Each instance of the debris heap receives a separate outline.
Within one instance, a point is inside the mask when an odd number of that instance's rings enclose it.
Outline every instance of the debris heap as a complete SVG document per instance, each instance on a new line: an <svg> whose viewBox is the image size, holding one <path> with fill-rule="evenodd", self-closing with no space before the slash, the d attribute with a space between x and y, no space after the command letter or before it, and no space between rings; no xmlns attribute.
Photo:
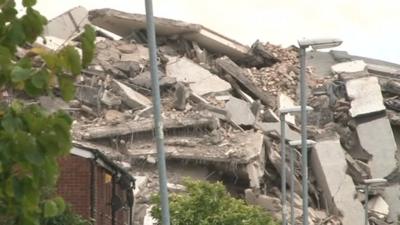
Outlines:
<svg viewBox="0 0 400 225"><path fill-rule="evenodd" d="M168 172L169 190L173 192L183 191L180 182L184 176L213 181L222 180L232 194L245 199L250 204L260 205L279 219L282 209L280 200L281 152L279 148L280 141L300 140L298 115L287 115L286 140L281 140L278 107L290 107L298 104L299 62L296 47L283 48L257 41L249 48L200 25L160 18L155 18L158 48L159 78L161 91ZM370 222L374 224L395 223L400 210L396 134L400 131L397 127L400 123L400 99L399 66L358 58L343 52L324 53L309 53L307 75L309 79L309 103L315 110L310 114L308 130L311 138L317 141L315 148L311 149L309 190L310 200L310 224L363 224L363 194L359 192L364 179L386 177L389 181L389 186L379 190L371 189ZM66 43L79 47L79 36L84 25L91 23L97 29L96 56L90 67L84 71L76 83L77 91L75 100L66 103L58 98L40 98L39 103L50 111L61 109L68 110L74 119L73 131L74 143L77 147L94 148L100 151L130 171L137 177L135 221L141 225L150 205L150 195L156 193L158 189L156 148L154 143L150 72L144 15L131 14L109 9L95 10L88 12L83 7L78 7L50 21L45 33L46 43L39 41L35 44L55 51ZM301 150L295 149L295 170L287 173L295 173L295 219L300 223L302 214L301 188ZM331 65L320 62L316 54L329 54ZM72 29L58 29L64 26Z"/></svg>

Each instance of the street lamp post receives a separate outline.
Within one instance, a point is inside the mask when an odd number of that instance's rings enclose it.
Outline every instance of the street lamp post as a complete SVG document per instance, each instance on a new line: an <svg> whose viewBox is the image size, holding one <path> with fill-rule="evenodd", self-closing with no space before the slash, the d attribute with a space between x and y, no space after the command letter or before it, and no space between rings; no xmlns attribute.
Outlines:
<svg viewBox="0 0 400 225"><path fill-rule="evenodd" d="M281 151L281 161L282 159L281 168L281 191L282 195L281 199L282 209L282 225L287 225L287 211L286 202L287 198L286 185L286 137L285 122L286 124L285 116L290 113L298 112L302 111L300 106L294 106L296 107L287 108L283 108L279 109L280 114L281 136L281 143L280 147ZM310 107L306 107L306 110L310 110L311 112L312 108Z"/></svg>
<svg viewBox="0 0 400 225"><path fill-rule="evenodd" d="M303 225L308 225L308 172L307 168L308 162L308 156L306 140L307 140L307 121L306 106L307 102L306 89L306 85L307 85L305 73L306 65L306 48L311 47L314 49L319 49L330 48L338 46L343 42L339 39L303 39L298 41L300 49L300 84L301 116L301 137L302 145L301 143L302 157L302 172L303 180L302 178L303 198Z"/></svg>
<svg viewBox="0 0 400 225"><path fill-rule="evenodd" d="M291 141L289 142L290 148L290 172L291 170L290 182L291 190L290 188L291 198L290 206L291 210L291 225L295 225L294 205L294 176L295 178L294 169L294 156L295 158L294 152L294 148L301 146L302 142L301 140L297 140L295 141ZM307 145L308 149L309 148L315 145L317 143L315 141L311 140L308 140L306 141Z"/></svg>
<svg viewBox="0 0 400 225"><path fill-rule="evenodd" d="M365 212L364 210L365 216L365 225L368 225L368 203L369 199L368 194L369 190L369 186L376 186L383 185L387 184L387 180L382 178L375 178L373 179L367 179L363 182L365 186L364 185L365 198L365 202L364 206Z"/></svg>

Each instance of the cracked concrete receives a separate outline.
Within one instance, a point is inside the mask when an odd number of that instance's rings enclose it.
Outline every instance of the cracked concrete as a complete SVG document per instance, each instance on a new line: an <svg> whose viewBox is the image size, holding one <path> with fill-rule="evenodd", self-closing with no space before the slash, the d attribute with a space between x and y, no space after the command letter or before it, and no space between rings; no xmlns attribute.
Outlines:
<svg viewBox="0 0 400 225"><path fill-rule="evenodd" d="M355 200L356 192L355 186L350 176L346 174L347 166L344 151L341 146L339 140L327 140L316 143L315 149L312 150L311 159L312 168L316 176L317 181L323 192L323 196L327 204L326 207L330 212L343 217L342 219L343 225L364 225L363 219L363 208L361 202L356 199Z"/></svg>

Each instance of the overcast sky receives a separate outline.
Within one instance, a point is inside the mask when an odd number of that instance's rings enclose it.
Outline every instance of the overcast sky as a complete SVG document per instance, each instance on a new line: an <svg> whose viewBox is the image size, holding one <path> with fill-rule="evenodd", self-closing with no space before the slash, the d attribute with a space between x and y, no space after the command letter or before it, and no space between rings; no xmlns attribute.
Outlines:
<svg viewBox="0 0 400 225"><path fill-rule="evenodd" d="M352 54L382 59L400 64L400 31L399 27L400 15L398 11L400 4L400 0L284 0L153 0L155 16L167 17L201 24L244 44L251 45L257 38L262 41L285 46L296 44L296 40L303 37L309 38L322 37L339 37L345 42L339 49L345 50ZM38 0L37 8L50 19L75 6L81 5L89 9L100 8L112 8L128 12L139 13L145 13L144 0L65 0L61 1L51 0Z"/></svg>

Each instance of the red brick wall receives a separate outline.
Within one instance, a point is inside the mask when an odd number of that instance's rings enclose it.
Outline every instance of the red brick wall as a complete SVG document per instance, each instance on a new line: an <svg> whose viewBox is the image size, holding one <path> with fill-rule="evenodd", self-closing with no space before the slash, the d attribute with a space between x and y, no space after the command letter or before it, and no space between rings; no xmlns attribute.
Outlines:
<svg viewBox="0 0 400 225"><path fill-rule="evenodd" d="M90 160L81 157L70 155L59 160L60 170L60 174L57 187L57 193L64 198L64 200L72 206L73 211L81 215L86 218L90 218Z"/></svg>
<svg viewBox="0 0 400 225"><path fill-rule="evenodd" d="M63 197L66 202L72 205L72 209L77 213L88 219L90 218L91 194L91 160L72 155L69 155L59 160L60 170L60 178L59 176L57 191L59 195ZM112 182L106 182L106 174L112 175L107 170L101 167L96 164L95 173L95 180L96 186L94 191L95 193L95 207L96 205L94 216L96 220L95 225L111 225L111 220L112 216L111 209L112 187ZM124 225L128 224L129 210L120 209L116 214L116 225ZM118 184L116 184L116 195L121 198L124 203L126 200L126 192L121 190Z"/></svg>

